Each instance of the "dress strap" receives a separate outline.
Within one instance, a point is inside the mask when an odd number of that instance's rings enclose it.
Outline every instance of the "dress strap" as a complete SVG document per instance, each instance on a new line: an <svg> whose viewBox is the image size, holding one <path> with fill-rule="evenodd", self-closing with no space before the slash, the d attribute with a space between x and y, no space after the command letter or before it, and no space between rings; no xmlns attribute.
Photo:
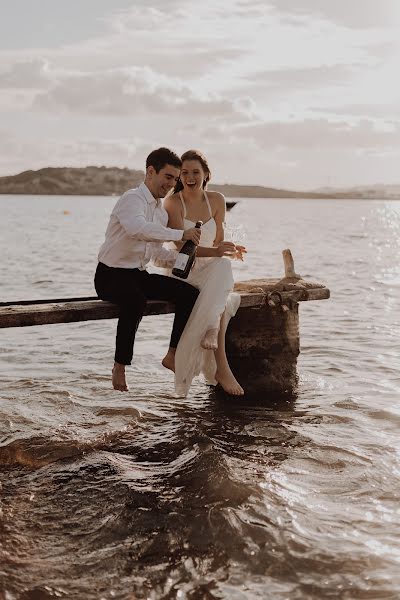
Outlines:
<svg viewBox="0 0 400 600"><path fill-rule="evenodd" d="M183 217L186 218L186 206L183 197L182 193L180 190L179 195L183 208Z"/></svg>
<svg viewBox="0 0 400 600"><path fill-rule="evenodd" d="M209 201L208 196L205 190L203 190L203 191L207 204L210 216L210 218L213 218L213 216L211 208Z"/></svg>

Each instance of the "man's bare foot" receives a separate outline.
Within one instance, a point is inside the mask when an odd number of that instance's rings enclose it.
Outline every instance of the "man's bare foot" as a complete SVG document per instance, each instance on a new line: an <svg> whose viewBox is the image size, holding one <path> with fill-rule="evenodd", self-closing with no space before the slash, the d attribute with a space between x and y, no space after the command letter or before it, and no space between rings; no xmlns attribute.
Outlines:
<svg viewBox="0 0 400 600"><path fill-rule="evenodd" d="M123 391L128 391L129 389L126 381L125 370L125 365L118 363L114 363L114 366L112 370L112 382L114 390Z"/></svg>
<svg viewBox="0 0 400 600"><path fill-rule="evenodd" d="M219 330L216 328L212 329L209 329L205 334L201 342L201 347L205 349L216 350L217 350L218 346L218 334Z"/></svg>
<svg viewBox="0 0 400 600"><path fill-rule="evenodd" d="M166 355L163 359L162 361L162 365L166 368L174 372L175 372L175 355L176 349L170 347Z"/></svg>
<svg viewBox="0 0 400 600"><path fill-rule="evenodd" d="M235 378L232 372L228 366L223 369L217 370L215 378L227 394L237 396L244 395L244 391L243 389Z"/></svg>

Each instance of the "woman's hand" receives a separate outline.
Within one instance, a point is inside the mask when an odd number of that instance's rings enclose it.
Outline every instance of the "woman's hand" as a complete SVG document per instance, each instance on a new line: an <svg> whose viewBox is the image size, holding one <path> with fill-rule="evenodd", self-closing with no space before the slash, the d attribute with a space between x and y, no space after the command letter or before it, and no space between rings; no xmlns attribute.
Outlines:
<svg viewBox="0 0 400 600"><path fill-rule="evenodd" d="M246 248L244 246L236 245L232 242L228 241L223 241L218 244L215 250L216 250L216 256L220 257L225 256L234 259L238 259L243 261L243 254L247 252Z"/></svg>
<svg viewBox="0 0 400 600"><path fill-rule="evenodd" d="M215 249L216 252L216 256L220 257L227 256L233 258L235 254L236 249L234 243L227 241L223 241L219 243Z"/></svg>
<svg viewBox="0 0 400 600"><path fill-rule="evenodd" d="M235 248L235 254L234 258L243 261L244 259L243 254L247 253L247 251L245 247L241 245L236 245Z"/></svg>

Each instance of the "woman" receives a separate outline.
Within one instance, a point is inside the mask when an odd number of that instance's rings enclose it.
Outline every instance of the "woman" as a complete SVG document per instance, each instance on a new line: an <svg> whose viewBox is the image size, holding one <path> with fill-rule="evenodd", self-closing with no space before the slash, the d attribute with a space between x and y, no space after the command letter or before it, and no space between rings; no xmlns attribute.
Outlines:
<svg viewBox="0 0 400 600"><path fill-rule="evenodd" d="M198 221L203 221L200 243L197 250L195 263L186 281L201 290L178 345L175 356L175 386L178 394L186 396L194 376L202 372L208 382L214 385L219 384L230 395L243 395L244 391L235 378L229 366L225 351L225 334L230 319L236 312L240 303L240 295L233 292L233 280L231 264L227 256L242 259L246 248L224 241L225 200L222 194L215 192L207 192L206 188L211 174L205 157L197 150L189 150L181 156L182 166L180 178L175 187L173 194L165 198L164 206L169 216L168 226L175 229L191 227ZM182 242L176 242L178 250L182 246Z"/></svg>

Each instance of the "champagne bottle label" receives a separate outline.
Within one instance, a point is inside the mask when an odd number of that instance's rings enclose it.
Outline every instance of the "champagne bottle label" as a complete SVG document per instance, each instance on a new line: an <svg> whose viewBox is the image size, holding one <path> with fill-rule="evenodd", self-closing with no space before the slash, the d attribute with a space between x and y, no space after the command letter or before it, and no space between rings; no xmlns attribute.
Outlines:
<svg viewBox="0 0 400 600"><path fill-rule="evenodd" d="M189 259L189 255L185 254L178 253L177 257L176 258L175 263L173 268L178 268L176 269L184 270L187 264Z"/></svg>

